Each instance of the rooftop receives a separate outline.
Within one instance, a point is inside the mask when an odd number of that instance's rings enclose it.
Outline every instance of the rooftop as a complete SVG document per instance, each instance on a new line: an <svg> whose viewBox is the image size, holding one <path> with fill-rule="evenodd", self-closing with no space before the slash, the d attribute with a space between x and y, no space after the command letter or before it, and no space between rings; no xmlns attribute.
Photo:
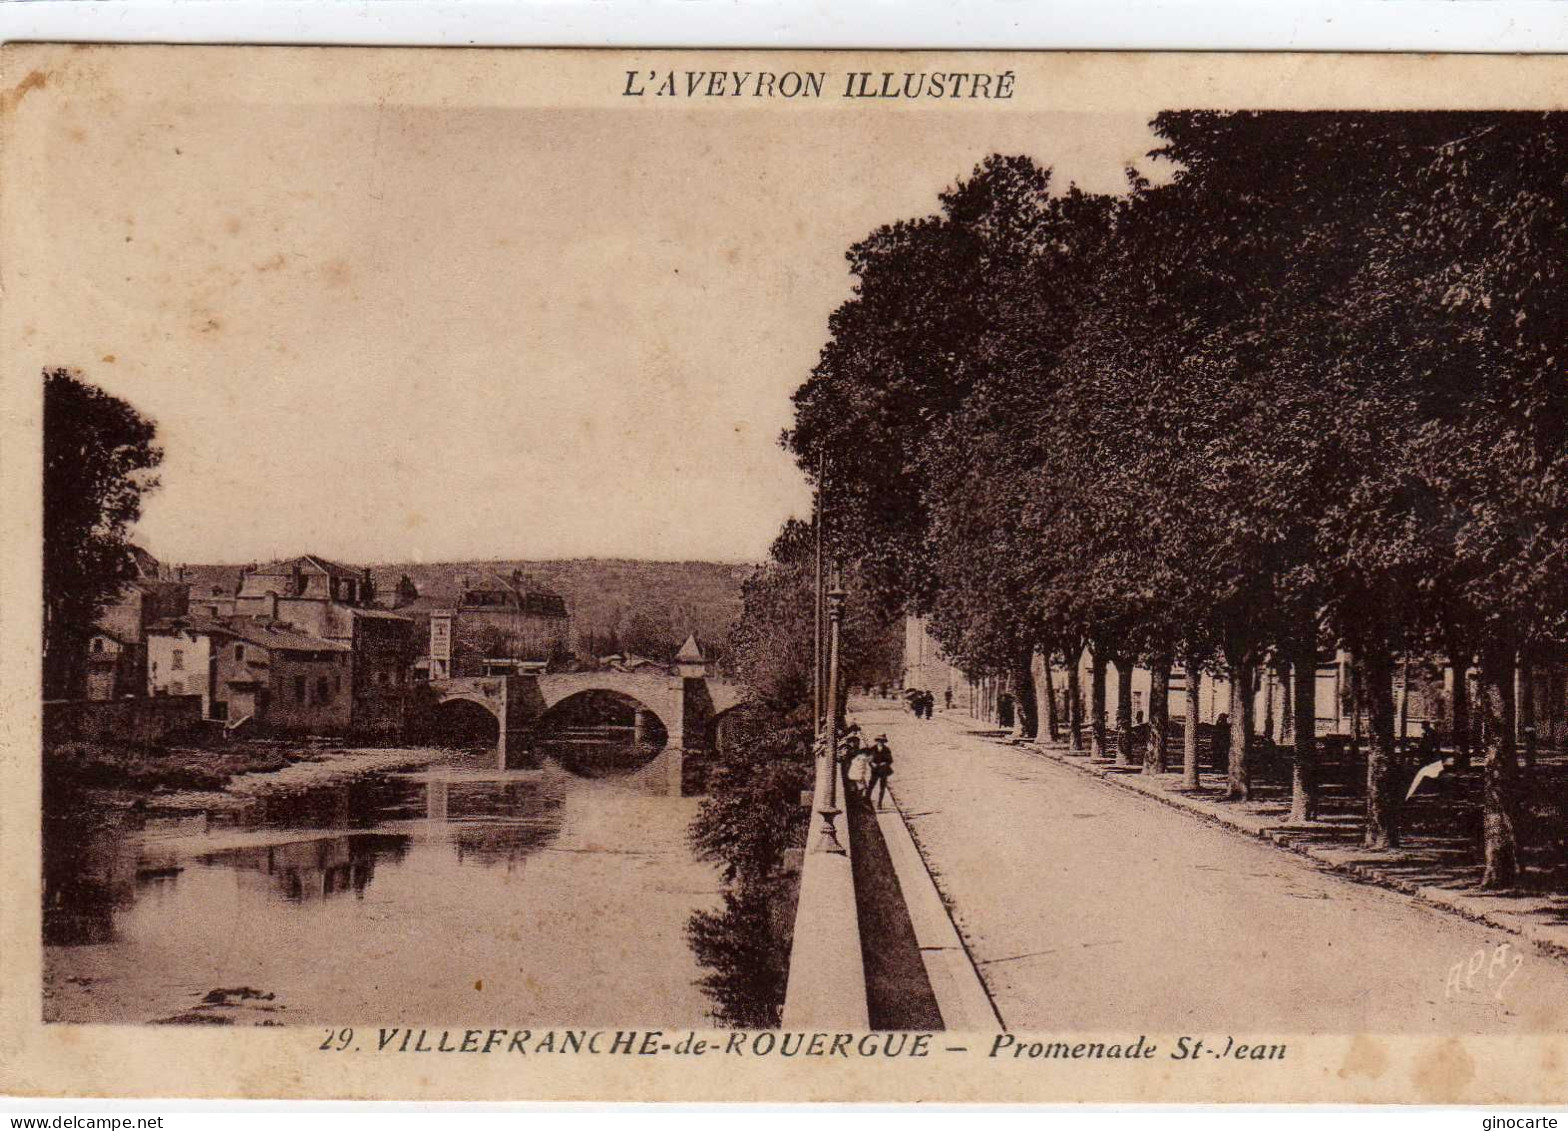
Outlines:
<svg viewBox="0 0 1568 1131"><path fill-rule="evenodd" d="M290 576L297 567L303 572L323 573L331 576L359 580L364 576L365 569L331 561L312 554L305 554L300 556L268 563L250 571L253 575L270 576Z"/></svg>
<svg viewBox="0 0 1568 1131"><path fill-rule="evenodd" d="M223 620L201 615L187 615L163 619L149 626L149 633L189 632L233 637L262 647L284 651L321 652L352 652L350 644L307 635L283 626L252 618L239 617Z"/></svg>
<svg viewBox="0 0 1568 1131"><path fill-rule="evenodd" d="M412 621L411 617L400 612L374 607L357 607L350 607L348 611L355 617L400 621Z"/></svg>
<svg viewBox="0 0 1568 1131"><path fill-rule="evenodd" d="M678 663L701 663L707 661L696 639L694 634L690 634L675 658Z"/></svg>

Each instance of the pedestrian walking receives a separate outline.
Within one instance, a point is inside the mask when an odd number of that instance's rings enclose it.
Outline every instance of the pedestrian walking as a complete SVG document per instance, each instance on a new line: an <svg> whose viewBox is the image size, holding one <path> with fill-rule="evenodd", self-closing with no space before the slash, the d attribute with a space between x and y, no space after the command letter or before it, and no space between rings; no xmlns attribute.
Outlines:
<svg viewBox="0 0 1568 1131"><path fill-rule="evenodd" d="M953 703L953 692L951 687L947 687L944 692L945 710L951 711Z"/></svg>
<svg viewBox="0 0 1568 1131"><path fill-rule="evenodd" d="M889 745L886 734L880 734L876 739L870 753L870 780L867 790L867 798L874 789L878 795L874 803L877 808L882 808L885 800L888 779L893 775L893 755Z"/></svg>
<svg viewBox="0 0 1568 1131"><path fill-rule="evenodd" d="M872 764L870 752L857 746L849 764L848 779L856 795L870 802L872 782Z"/></svg>

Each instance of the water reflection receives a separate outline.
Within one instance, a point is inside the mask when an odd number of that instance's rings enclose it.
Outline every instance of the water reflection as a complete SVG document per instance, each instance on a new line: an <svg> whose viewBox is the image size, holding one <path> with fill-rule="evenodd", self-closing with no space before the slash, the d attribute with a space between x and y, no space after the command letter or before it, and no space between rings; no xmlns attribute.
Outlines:
<svg viewBox="0 0 1568 1131"><path fill-rule="evenodd" d="M593 779L611 778L631 775L646 767L665 748L665 740L661 732L650 741L644 729L629 725L586 725L559 728L533 743L535 755L552 759L568 771L578 776Z"/></svg>
<svg viewBox="0 0 1568 1131"><path fill-rule="evenodd" d="M66 817L46 818L44 824L43 928L45 944L69 946L109 942L113 938L114 913L135 904L140 853L125 837L126 810L120 809L97 815L78 814L76 821ZM149 871L158 883L170 881L178 874L166 866Z"/></svg>
<svg viewBox="0 0 1568 1131"><path fill-rule="evenodd" d="M426 820L440 824L453 823L448 835L458 863L514 866L554 840L561 827L558 810L564 799L564 790L543 787L543 775L525 780L454 779L440 772L424 777Z"/></svg>
<svg viewBox="0 0 1568 1131"><path fill-rule="evenodd" d="M367 833L314 839L259 847L229 849L197 857L197 862L207 867L224 867L265 877L273 891L291 903L352 892L361 897L374 877L378 856L396 862L406 856L410 837Z"/></svg>
<svg viewBox="0 0 1568 1131"><path fill-rule="evenodd" d="M129 805L54 813L46 820L44 883L47 1018L78 1021L146 1021L231 1006L205 1001L214 988L243 986L268 995L269 1016L297 1024L312 1017L335 1022L394 1014L426 1023L454 1023L490 1016L541 1023L632 1022L701 1025L709 1011L683 931L687 917L717 900L713 870L693 860L684 835L696 802L639 788L636 768L594 779L549 761L538 769L496 771L457 757L415 773L375 773L347 782L267 795L233 809L171 815ZM625 743L585 760L625 766Z"/></svg>
<svg viewBox="0 0 1568 1131"><path fill-rule="evenodd" d="M69 946L112 942L116 914L131 909L150 884L175 884L186 867L194 866L265 878L264 888L287 903L351 893L362 896L375 877L377 866L403 862L416 838L414 832L368 832L419 820L418 836L425 843L441 843L458 863L514 865L552 841L559 831L563 783L535 770L480 776L449 766L414 774L374 774L340 784L262 796L237 810L172 820L149 816L144 808L122 806L106 812L78 811L49 820L44 863L44 931L47 944ZM192 853L191 836L217 836L225 832L259 835L263 842ZM279 839L275 832L335 827L368 831Z"/></svg>

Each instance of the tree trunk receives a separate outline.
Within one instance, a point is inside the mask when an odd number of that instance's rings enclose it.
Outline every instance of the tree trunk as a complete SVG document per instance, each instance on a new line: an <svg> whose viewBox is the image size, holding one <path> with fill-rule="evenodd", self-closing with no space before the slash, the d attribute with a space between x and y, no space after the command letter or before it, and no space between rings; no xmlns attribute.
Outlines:
<svg viewBox="0 0 1568 1131"><path fill-rule="evenodd" d="M1272 666L1266 663L1259 666L1258 672L1264 699L1264 717L1262 729L1262 738L1265 743L1273 743L1275 739L1275 725L1274 692L1275 680Z"/></svg>
<svg viewBox="0 0 1568 1131"><path fill-rule="evenodd" d="M1522 752L1525 767L1533 769L1535 765L1537 742L1533 662L1528 649L1522 649L1520 656L1517 680L1518 684L1517 707L1518 721L1515 747Z"/></svg>
<svg viewBox="0 0 1568 1131"><path fill-rule="evenodd" d="M1282 709L1281 742L1285 741L1287 736L1293 744L1295 739L1295 698L1292 679L1293 666L1287 669L1283 667L1279 674L1282 686Z"/></svg>
<svg viewBox="0 0 1568 1131"><path fill-rule="evenodd" d="M1201 668L1189 659L1185 671L1185 703L1186 715L1183 745L1183 789L1194 790L1199 789L1199 738L1200 700L1202 677Z"/></svg>
<svg viewBox="0 0 1568 1131"><path fill-rule="evenodd" d="M1492 647L1482 654L1480 707L1483 721L1484 747L1482 798L1483 874L1480 887L1491 890L1513 888L1519 873L1517 831L1515 703L1512 648Z"/></svg>
<svg viewBox="0 0 1568 1131"><path fill-rule="evenodd" d="M1362 658L1364 680L1360 689L1367 706L1370 730L1366 772L1367 776L1366 816L1364 844L1372 848L1391 848L1399 845L1397 779L1397 757L1395 743L1395 705L1393 691L1394 662L1391 650L1385 645L1378 644L1366 648Z"/></svg>
<svg viewBox="0 0 1568 1131"><path fill-rule="evenodd" d="M1455 767L1459 769L1469 768L1471 761L1472 739L1472 724L1468 675L1470 664L1469 653L1450 644L1448 648L1449 667L1453 674L1453 687L1451 707L1451 738L1455 748Z"/></svg>
<svg viewBox="0 0 1568 1131"><path fill-rule="evenodd" d="M1080 683L1080 672L1082 647L1069 656L1067 665L1068 697L1067 707L1070 747L1073 752L1081 754L1084 750L1082 690Z"/></svg>
<svg viewBox="0 0 1568 1131"><path fill-rule="evenodd" d="M1114 660L1117 672L1118 701L1117 718L1118 737L1115 763L1120 766L1131 766L1133 762L1133 727L1132 696L1133 661L1124 657L1119 657Z"/></svg>
<svg viewBox="0 0 1568 1131"><path fill-rule="evenodd" d="M1020 738L1031 740L1038 736L1039 713L1037 695L1032 669L1033 649L1021 655L1014 665L1013 683L1014 705Z"/></svg>
<svg viewBox="0 0 1568 1131"><path fill-rule="evenodd" d="M1045 721L1047 738L1054 743L1060 741L1060 727L1052 669L1052 649L1046 648L1033 651L1032 661L1037 704L1036 710L1037 716Z"/></svg>
<svg viewBox="0 0 1568 1131"><path fill-rule="evenodd" d="M1364 735L1362 723L1365 704L1365 674L1361 656L1352 652L1348 666L1348 695L1350 707L1350 732L1352 749L1359 753Z"/></svg>
<svg viewBox="0 0 1568 1131"><path fill-rule="evenodd" d="M1091 648L1090 730L1091 742L1091 757L1101 759L1106 758L1106 660L1103 654Z"/></svg>
<svg viewBox="0 0 1568 1131"><path fill-rule="evenodd" d="M1403 654L1401 660L1400 669L1401 683L1398 704L1398 736L1402 749L1409 737L1408 728L1411 666L1408 654Z"/></svg>
<svg viewBox="0 0 1568 1131"><path fill-rule="evenodd" d="M1143 773L1149 775L1162 774L1166 765L1169 713L1169 685L1172 662L1169 657L1158 657L1152 665L1149 701L1148 738L1144 754Z"/></svg>
<svg viewBox="0 0 1568 1131"><path fill-rule="evenodd" d="M1293 703L1294 724L1292 730L1293 741L1291 823L1311 821L1317 819L1316 743L1315 738L1317 664L1315 647L1302 647L1297 654L1292 668L1293 680L1292 685L1293 695L1287 699L1287 707Z"/></svg>
<svg viewBox="0 0 1568 1131"><path fill-rule="evenodd" d="M1230 690L1231 739L1229 753L1226 798L1232 800L1250 800L1250 775L1249 756L1255 731L1254 716L1254 665L1248 661L1232 662Z"/></svg>

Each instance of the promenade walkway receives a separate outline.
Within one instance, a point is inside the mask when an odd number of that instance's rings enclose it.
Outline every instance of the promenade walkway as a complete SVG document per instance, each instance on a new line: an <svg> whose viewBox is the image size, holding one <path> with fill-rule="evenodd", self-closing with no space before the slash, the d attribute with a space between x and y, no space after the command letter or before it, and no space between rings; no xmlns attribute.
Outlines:
<svg viewBox="0 0 1568 1131"><path fill-rule="evenodd" d="M956 713L919 721L895 703L855 703L855 716L869 735L887 731L895 754L897 803L1005 1026L1015 1030L1122 1031L1131 1022L1150 1031L1318 1033L1503 1033L1559 1030L1561 1005L1568 1000L1568 964L1513 935L1325 870L1311 860L1064 764L1036 749L1003 742Z"/></svg>

